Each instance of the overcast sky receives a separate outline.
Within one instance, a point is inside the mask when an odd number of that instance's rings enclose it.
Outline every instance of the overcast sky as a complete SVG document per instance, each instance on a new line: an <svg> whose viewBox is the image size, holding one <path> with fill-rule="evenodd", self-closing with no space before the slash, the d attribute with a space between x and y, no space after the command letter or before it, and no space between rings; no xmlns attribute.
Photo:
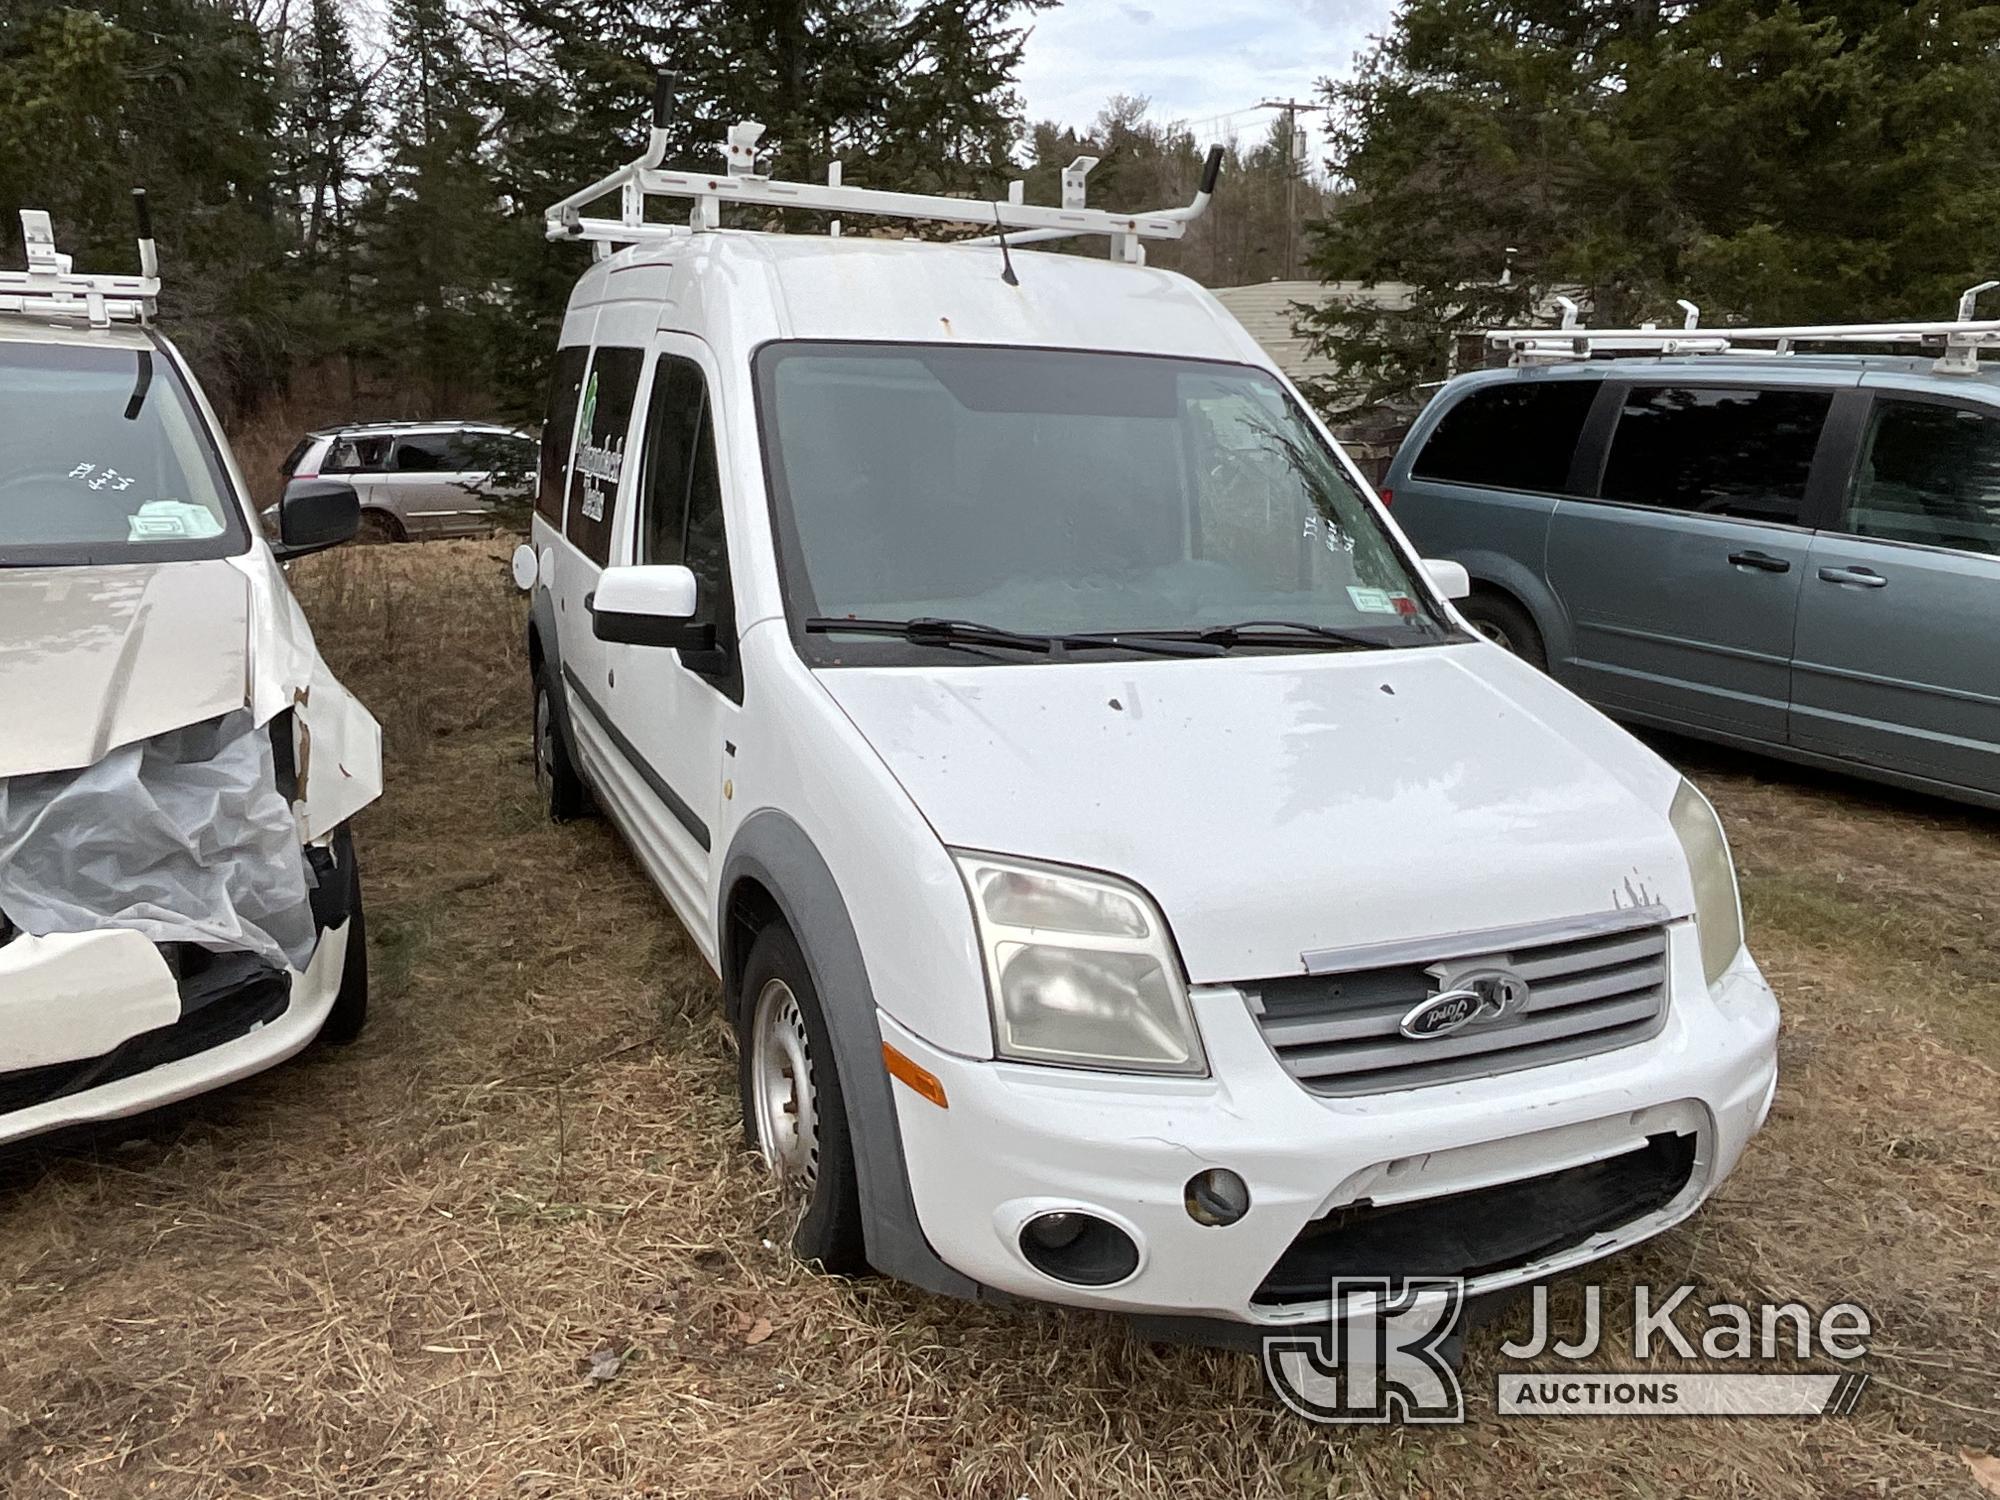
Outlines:
<svg viewBox="0 0 2000 1500"><path fill-rule="evenodd" d="M1204 144L1233 130L1248 141L1265 128L1272 112L1251 109L1261 99L1312 97L1320 77L1351 72L1355 54L1387 26L1395 0L1067 0L1060 8L1035 16L1021 78L1030 120L1053 119L1080 127L1090 122L1112 92L1150 97L1156 116L1187 121Z"/></svg>

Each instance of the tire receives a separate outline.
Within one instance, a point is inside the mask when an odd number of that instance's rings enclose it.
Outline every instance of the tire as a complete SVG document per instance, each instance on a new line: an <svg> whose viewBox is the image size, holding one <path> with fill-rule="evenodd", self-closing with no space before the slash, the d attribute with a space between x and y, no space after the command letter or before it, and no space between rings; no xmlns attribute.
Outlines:
<svg viewBox="0 0 2000 1500"><path fill-rule="evenodd" d="M402 529L395 519L383 512L371 510L362 513L354 539L357 544L372 545L395 543L405 539Z"/></svg>
<svg viewBox="0 0 2000 1500"><path fill-rule="evenodd" d="M1543 672L1547 672L1547 655L1544 641L1532 618L1522 606L1510 597L1493 591L1482 590L1475 593L1460 605L1461 611L1477 632Z"/></svg>
<svg viewBox="0 0 2000 1500"><path fill-rule="evenodd" d="M369 974L361 880L351 835L344 829L335 846L345 855L345 867L349 883L347 941L339 989L317 1039L323 1044L344 1045L356 1040L366 1024L369 1002Z"/></svg>
<svg viewBox="0 0 2000 1500"><path fill-rule="evenodd" d="M550 822L561 824L587 815L592 807L589 793L574 765L562 730L554 715L555 693L551 673L545 663L537 667L533 681L532 716L534 773L540 799Z"/></svg>
<svg viewBox="0 0 2000 1500"><path fill-rule="evenodd" d="M834 1274L855 1275L868 1270L852 1144L835 1054L820 1001L796 939L782 923L772 922L758 935L745 965L738 1005L739 1086L747 1139L782 1178L787 1196L800 1209L793 1244L796 1255Z"/></svg>

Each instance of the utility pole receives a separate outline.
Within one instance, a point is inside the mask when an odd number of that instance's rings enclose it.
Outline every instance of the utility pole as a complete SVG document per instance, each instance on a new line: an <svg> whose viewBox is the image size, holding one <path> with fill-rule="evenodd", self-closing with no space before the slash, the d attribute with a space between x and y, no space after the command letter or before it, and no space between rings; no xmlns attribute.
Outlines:
<svg viewBox="0 0 2000 1500"><path fill-rule="evenodd" d="M1297 185L1303 169L1303 153L1297 121L1298 111L1306 106L1296 99L1260 101L1256 108L1283 110L1285 117L1285 150L1286 172L1285 213L1285 248L1284 257L1285 279L1290 280L1297 278L1296 248L1297 240Z"/></svg>

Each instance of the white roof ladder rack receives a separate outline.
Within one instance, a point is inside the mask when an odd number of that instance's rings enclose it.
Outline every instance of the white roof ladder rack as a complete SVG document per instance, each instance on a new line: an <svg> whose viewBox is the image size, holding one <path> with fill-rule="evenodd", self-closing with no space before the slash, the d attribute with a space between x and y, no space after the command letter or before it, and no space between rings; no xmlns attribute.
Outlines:
<svg viewBox="0 0 2000 1500"><path fill-rule="evenodd" d="M1027 205L1021 182L1013 182L1004 201L867 189L842 184L839 162L832 164L825 184L789 182L758 173L757 145L766 127L752 120L731 127L724 145L724 172L663 169L672 99L672 74L656 74L652 129L647 153L550 207L544 216L549 239L584 239L605 247L657 242L719 227L723 203L851 215L962 223L996 231L965 243L995 244L1003 233L1009 245L1092 235L1107 236L1113 259L1143 264L1143 240L1176 240L1209 206L1223 157L1220 146L1208 153L1196 197L1185 206L1133 215L1090 209L1084 204L1084 180L1097 159L1081 157L1064 172L1062 206ZM645 220L645 204L650 196L693 200L687 228ZM584 208L616 191L621 207L617 219L584 216Z"/></svg>
<svg viewBox="0 0 2000 1500"><path fill-rule="evenodd" d="M139 231L140 276L92 275L73 272L71 256L57 251L50 216L46 211L25 209L19 212L28 260L27 271L0 271L0 314L87 320L92 327L108 327L114 321L149 322L155 314L160 288L158 260L144 188L132 190Z"/></svg>
<svg viewBox="0 0 2000 1500"><path fill-rule="evenodd" d="M1979 296L2000 287L2000 281L1987 281L1964 292L1955 319L1951 321L1745 328L1700 328L1698 307L1684 300L1679 303L1685 316L1680 330L1663 330L1653 323L1622 330L1594 330L1579 326L1577 303L1566 297L1556 298L1565 311L1560 329L1495 329L1485 335L1490 345L1508 350L1515 365L1558 363L1621 355L1678 356L1712 354L1788 356L1801 345L1915 345L1943 343L1945 352L1934 368L1945 374L1978 374L1981 350L2000 349L2000 320L1980 320L1975 316Z"/></svg>

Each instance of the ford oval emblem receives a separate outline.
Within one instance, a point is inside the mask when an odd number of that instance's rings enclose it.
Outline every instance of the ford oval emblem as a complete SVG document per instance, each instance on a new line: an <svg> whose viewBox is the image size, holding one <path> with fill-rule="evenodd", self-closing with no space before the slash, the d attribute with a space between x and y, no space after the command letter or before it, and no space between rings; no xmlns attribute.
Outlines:
<svg viewBox="0 0 2000 1500"><path fill-rule="evenodd" d="M1398 1029L1403 1036L1418 1040L1434 1039L1450 1035L1472 1025L1489 1023L1520 1011L1528 1001L1529 984L1517 974L1505 969L1489 969L1461 976L1455 985L1422 1001L1402 1016Z"/></svg>

